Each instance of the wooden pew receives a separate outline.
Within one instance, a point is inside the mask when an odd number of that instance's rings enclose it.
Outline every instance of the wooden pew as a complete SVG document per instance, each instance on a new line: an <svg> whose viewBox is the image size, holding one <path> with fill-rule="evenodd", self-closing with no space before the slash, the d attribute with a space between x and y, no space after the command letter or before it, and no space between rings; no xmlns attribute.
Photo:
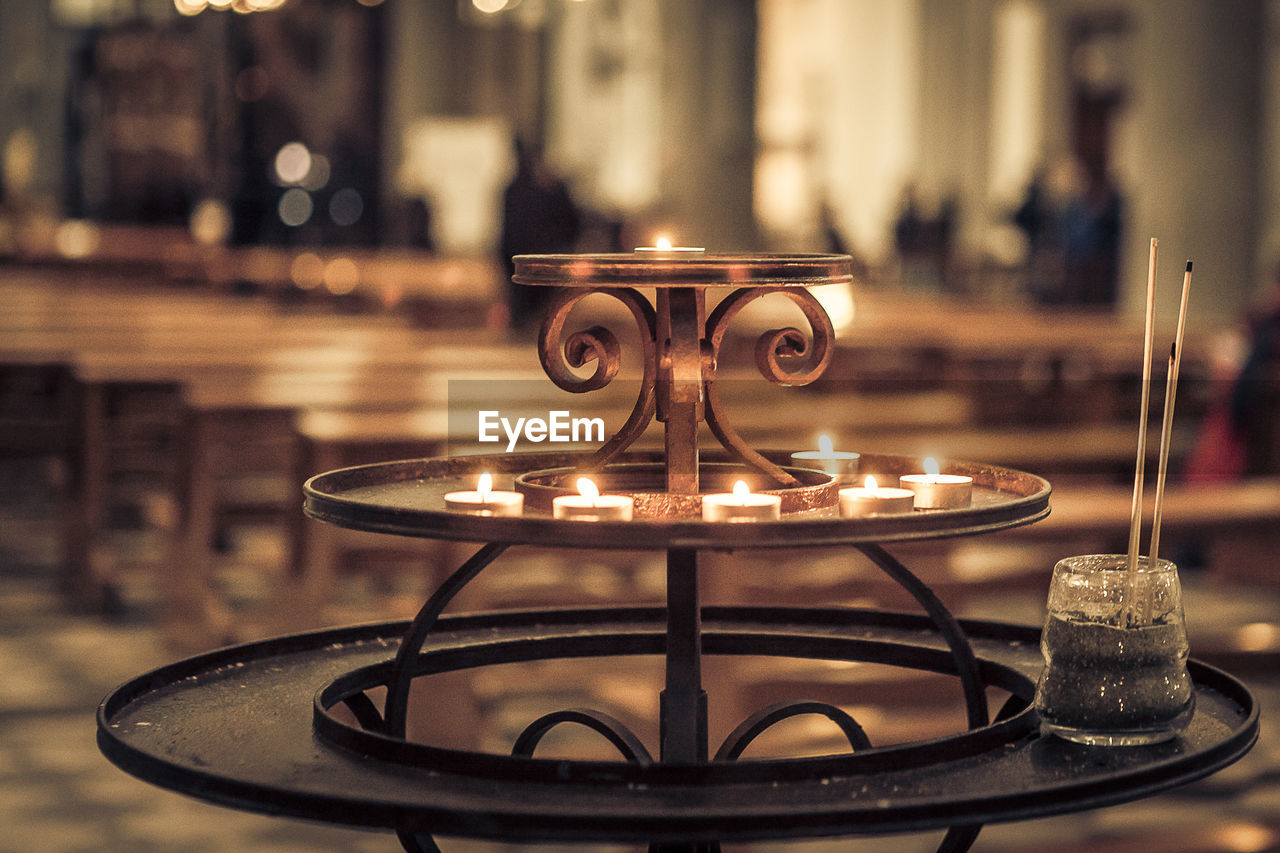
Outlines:
<svg viewBox="0 0 1280 853"><path fill-rule="evenodd" d="M0 319L0 362L6 369L5 420L5 452L49 452L62 457L70 480L65 539L69 569L65 585L87 604L95 607L110 571L96 556L113 456L127 449L135 459L173 460L159 445L139 446L133 434L140 411L151 421L168 419L170 446L177 443L184 389L193 381L205 388L239 389L274 380L294 389L295 396L329 401L369 363L388 379L396 372L415 372L441 359L430 352L440 335L417 330L391 318L366 319L282 312L231 297L150 291L101 291L25 274L0 279L0 291L18 307ZM68 376L70 390L56 410L41 402L42 409L16 397L16 384L35 385L42 396L52 396L43 376ZM386 400L423 399L424 388L407 393L398 387L385 393ZM459 359L468 357L465 344L485 335L454 336L461 342ZM12 412L43 412L40 425ZM23 448L39 435L40 448ZM130 396L141 402L131 407Z"/></svg>
<svg viewBox="0 0 1280 853"><path fill-rule="evenodd" d="M1162 515L1162 542L1171 547L1180 540L1198 540L1207 546L1207 568L1219 578L1275 584L1280 581L1280 568L1276 567L1275 554L1280 553L1280 479L1267 477L1230 482L1171 484L1166 489ZM1096 543L1097 547L1110 546L1110 553L1123 553L1127 547L1132 501L1132 485L1079 484L1057 490L1051 498L1051 514L1046 520L1001 535L1032 541ZM1145 490L1143 537L1141 543L1145 552L1154 502L1153 487ZM1240 559L1237 555L1256 555L1264 559ZM1079 548L1072 553L1103 553Z"/></svg>
<svg viewBox="0 0 1280 853"><path fill-rule="evenodd" d="M18 256L25 270L98 280L110 278L161 284L176 296L176 286L199 287L206 294L257 293L283 304L305 303L341 310L357 309L370 313L400 315L425 328L483 328L492 318L492 309L503 302L501 266L489 259L441 257L418 249L302 246L298 247L268 246L238 247L199 245L186 229L83 222L84 244L72 253L58 248L50 226L43 235L24 232Z"/></svg>

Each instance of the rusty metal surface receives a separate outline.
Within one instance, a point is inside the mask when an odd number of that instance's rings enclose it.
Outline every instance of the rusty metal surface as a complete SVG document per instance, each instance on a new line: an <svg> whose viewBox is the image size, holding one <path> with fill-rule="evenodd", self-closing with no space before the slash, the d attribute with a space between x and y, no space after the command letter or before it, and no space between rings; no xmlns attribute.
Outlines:
<svg viewBox="0 0 1280 853"><path fill-rule="evenodd" d="M852 282L851 256L839 254L708 254L695 257L665 260L634 254L611 254L519 255L514 257L515 273L512 279L516 284L573 287L627 286L632 287L701 287L716 286L751 287L764 285L804 287Z"/></svg>
<svg viewBox="0 0 1280 853"><path fill-rule="evenodd" d="M600 450L591 468L611 461L639 436L654 415L664 425L667 493L691 496L699 493L699 425L705 421L718 442L738 460L766 474L775 485L793 487L798 483L788 474L748 445L730 424L714 390L719 349L730 323L743 307L764 296L778 292L798 306L810 326L809 335L793 327L768 330L758 338L755 360L764 378L778 385L805 385L820 377L830 362L835 335L825 308L805 287L850 281L851 258L844 255L698 255L676 259L637 255L517 255L514 283L566 286L553 299L537 340L540 358L549 377L563 390L582 393L608 385L621 363L620 347L615 333L600 325L566 335L566 323L573 307L585 297L598 292L618 299L631 311L639 327L645 376L641 394L627 423ZM716 286L737 288L706 317L706 288ZM640 293L626 284L656 287L653 308ZM585 368L594 361L592 375L582 378L568 370Z"/></svg>
<svg viewBox="0 0 1280 853"><path fill-rule="evenodd" d="M566 335L565 326L570 312L580 300L595 293L605 294L621 302L630 310L639 330L643 374L637 401L623 426L584 464L588 470L605 465L627 449L644 431L654 418L657 405L656 389L658 376L656 313L642 294L629 288L601 288L596 290L564 291L552 298L538 335L538 354L545 372L557 387L572 393L584 393L604 387L612 380L621 364L621 350L616 335L606 328L598 326ZM593 373L584 380L569 369L584 367L592 361L596 362Z"/></svg>
<svg viewBox="0 0 1280 853"><path fill-rule="evenodd" d="M317 738L312 726L316 691L333 682L326 694L365 689L356 673L374 681L407 627L401 622L324 631L219 650L144 674L113 691L98 710L99 747L118 767L155 784L235 808L337 823L524 841L624 842L703 839L737 841L916 831L967 821L1007 821L1094 808L1138 798L1200 778L1241 758L1257 738L1257 708L1244 685L1212 667L1190 663L1198 694L1195 716L1183 737L1143 750L1078 747L1030 733L1028 711L992 727L936 740L822 757L714 762L698 766L611 761L575 762L463 751L387 739L378 761ZM708 655L758 654L882 662L947 671L949 656L923 618L843 609L703 608L704 644ZM523 660L662 653L666 634L663 608L618 608L609 610L513 613L444 618L423 662L435 673ZM1038 629L965 621L988 682L1027 696L1042 663Z"/></svg>
<svg viewBox="0 0 1280 853"><path fill-rule="evenodd" d="M808 291L795 289L758 287L737 290L720 302L707 320L705 338L708 358L704 366L706 400L705 419L716 440L739 460L765 473L779 486L797 486L794 478L747 444L729 422L720 399L716 379L720 349L731 322L746 305L772 293L781 293L798 306L810 325L812 345L803 331L790 327L765 331L758 339L755 350L756 364L763 376L775 384L786 386L803 386L818 379L830 364L835 337L833 326L824 308Z"/></svg>
<svg viewBox="0 0 1280 853"><path fill-rule="evenodd" d="M973 506L962 509L919 511L899 516L840 518L835 507L785 513L779 521L728 524L703 521L696 518L637 518L629 522L613 521L585 522L557 519L532 506L520 518L478 517L445 510L444 493L472 489L480 472L492 472L496 488L512 488L515 477L532 471L577 468L590 457L585 453L535 453L408 460L344 469L315 476L304 485L306 514L348 528L401 535L466 541L520 543L565 547L632 549L682 547L797 547L901 541L972 535L1004 529L1038 520L1049 513L1050 486L1046 480L1028 473L984 464L942 460L946 472L972 475L975 481ZM860 470L885 482L923 470L921 457L863 454ZM619 464L661 465L663 453L633 451L621 456ZM733 462L724 451L706 452L704 462ZM764 454L777 464L785 464L790 454L784 450Z"/></svg>
<svg viewBox="0 0 1280 853"><path fill-rule="evenodd" d="M657 417L664 425L664 444L666 452L666 488L668 492L695 496L699 490L699 468L698 425L705 419L704 390L703 325L705 318L705 294L701 288L660 288L656 293L658 357L657 372Z"/></svg>
<svg viewBox="0 0 1280 853"><path fill-rule="evenodd" d="M703 488L700 493L689 494L665 491L665 471L660 463L634 463L618 464L598 469L594 478L602 493L629 495L635 500L635 517L642 519L701 519L701 503L703 494L730 493L736 480L747 481L753 492L780 496L782 500L782 513L799 513L832 508L838 504L838 482L825 472L801 468L784 469L796 486L779 488L760 482L763 478L754 470L736 464L707 462L700 465L699 478ZM574 484L578 468L561 468L529 472L516 478L515 488L525 494L526 507L550 514L555 496L578 494Z"/></svg>

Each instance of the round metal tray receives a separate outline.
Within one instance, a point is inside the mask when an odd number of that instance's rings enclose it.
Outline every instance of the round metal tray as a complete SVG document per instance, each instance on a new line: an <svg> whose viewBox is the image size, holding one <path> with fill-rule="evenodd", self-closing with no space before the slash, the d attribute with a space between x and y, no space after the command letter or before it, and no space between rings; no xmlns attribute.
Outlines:
<svg viewBox="0 0 1280 853"><path fill-rule="evenodd" d="M589 458L588 453L533 453L408 460L348 468L317 475L306 482L304 510L311 517L348 528L391 534L452 540L616 549L794 547L887 542L974 535L1033 522L1048 515L1050 487L1044 478L1011 469L976 463L947 461L946 471L974 477L973 505L962 509L919 511L909 514L853 519L840 517L835 506L784 515L780 521L728 524L689 519L638 518L631 521L586 522L556 519L531 507L520 517L483 517L445 510L445 493L474 489L477 476L485 470L495 475L495 488L511 488L510 479L526 472L579 466ZM860 471L877 475L881 482L896 481L897 474L922 472L922 460L917 457L863 454ZM619 458L620 465L661 463L664 455L656 451L626 453ZM789 461L789 453L777 451L762 454L779 465ZM707 462L726 459L721 453L702 454ZM743 467L752 478L759 474Z"/></svg>
<svg viewBox="0 0 1280 853"><path fill-rule="evenodd" d="M952 825L1015 820L1105 806L1146 796L1200 778L1237 760L1256 741L1259 717L1249 692L1232 676L1192 661L1197 707L1186 731L1169 743L1139 748L1086 747L1037 736L1029 709L1002 723L938 740L824 757L642 766L622 761L577 762L474 753L393 741L384 756L358 755L315 735L312 715L318 689L393 657L406 624L392 623L330 630L223 649L164 667L123 684L103 701L98 716L100 748L120 768L160 786L235 808L345 824L494 839L589 842L736 841L918 831ZM706 608L703 612L706 655L766 655L883 662L947 672L950 658L939 635L925 618L849 609ZM440 672L501 663L559 658L662 654L666 626L663 608L623 608L602 610L524 612L451 617L441 620L424 649L423 665ZM969 621L963 623L987 680L1025 698L1041 666L1037 629ZM436 711L449 714L448 696L436 698Z"/></svg>
<svg viewBox="0 0 1280 853"><path fill-rule="evenodd" d="M850 283L852 279L850 256L839 254L747 254L688 253L677 257L660 258L637 253L619 254L519 255L513 258L515 273L512 280L517 284L592 288L618 286L649 287L782 287Z"/></svg>

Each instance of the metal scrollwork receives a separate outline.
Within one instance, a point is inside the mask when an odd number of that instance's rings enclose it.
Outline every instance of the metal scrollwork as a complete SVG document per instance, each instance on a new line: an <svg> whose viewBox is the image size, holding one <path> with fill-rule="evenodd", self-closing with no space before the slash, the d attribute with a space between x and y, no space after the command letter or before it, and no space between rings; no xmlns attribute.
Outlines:
<svg viewBox="0 0 1280 853"><path fill-rule="evenodd" d="M743 721L725 740L715 756L716 761L736 761L755 738L777 723L796 716L810 714L825 716L839 727L853 751L871 748L871 744L860 724L844 710L831 704L817 701L779 702L760 711Z"/></svg>
<svg viewBox="0 0 1280 853"><path fill-rule="evenodd" d="M548 714L531 723L518 737L512 749L512 755L531 757L542 738L553 728L563 723L572 723L584 726L603 735L627 761L647 766L653 763L652 757L639 739L621 722L606 713L592 709L569 709Z"/></svg>
<svg viewBox="0 0 1280 853"><path fill-rule="evenodd" d="M706 338L710 343L714 357L718 353L730 321L750 302L767 295L776 293L785 296L798 306L810 325L812 340L811 346L801 330L791 327L765 331L757 341L756 362L763 376L776 384L787 386L807 385L820 377L830 363L835 335L831 321L822 305L807 289L787 287L763 287L738 290L720 302L708 318ZM803 356L808 364L798 369L790 362Z"/></svg>
<svg viewBox="0 0 1280 853"><path fill-rule="evenodd" d="M605 327L597 325L565 336L565 324L572 309L582 298L597 293L614 297L630 310L639 328L644 373L638 398L623 426L582 467L589 470L603 466L633 443L653 420L656 410L655 390L657 375L656 342L656 318L654 310L642 294L632 288L601 288L584 291L575 289L563 291L554 297L539 333L538 346L540 360L545 372L557 387L573 393L585 393L605 387L616 375L621 363L621 349L617 337ZM585 368L592 361L597 362L591 376L581 377L571 370Z"/></svg>
<svg viewBox="0 0 1280 853"><path fill-rule="evenodd" d="M807 290L783 287L742 288L725 298L708 317L705 336L710 349L706 371L706 421L716 439L741 461L763 472L785 488L799 485L795 478L748 446L729 424L719 397L716 381L718 354L729 324L742 308L754 300L773 293L783 294L800 308L810 325L812 336L811 345L802 330L790 327L766 331L758 339L755 350L757 367L766 379L781 386L800 386L813 382L825 372L833 353L834 329L824 308ZM805 361L799 365L793 363L800 359Z"/></svg>

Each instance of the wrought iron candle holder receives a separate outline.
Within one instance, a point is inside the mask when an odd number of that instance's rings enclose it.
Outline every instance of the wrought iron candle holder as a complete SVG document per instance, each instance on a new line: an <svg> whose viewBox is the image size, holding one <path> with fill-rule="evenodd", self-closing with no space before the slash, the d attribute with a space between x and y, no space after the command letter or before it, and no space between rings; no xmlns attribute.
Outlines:
<svg viewBox="0 0 1280 853"><path fill-rule="evenodd" d="M808 287L851 282L850 259L843 255L695 255L685 258L653 258L636 255L516 256L514 282L524 285L561 287L539 332L538 347L542 365L556 386L575 393L603 388L616 374L621 362L618 338L601 325L565 335L565 325L571 309L588 294L607 294L628 307L639 329L644 373L640 394L627 422L586 464L590 469L605 466L633 443L656 417L665 427L665 492L674 495L697 495L700 483L698 427L704 420L719 443L738 461L760 472L777 487L802 487L795 475L749 447L729 422L721 402L717 375L721 347L731 322L746 305L769 294L781 294L797 305L810 325L809 334L792 326L771 330L760 336L755 348L756 363L765 379L783 386L807 385L821 376L831 360L835 335L829 316ZM713 287L734 288L707 316L706 290ZM582 380L567 368L581 368L594 361L596 366L592 375ZM655 288L653 305L637 290L638 286ZM834 494L820 504L834 503Z"/></svg>
<svg viewBox="0 0 1280 853"><path fill-rule="evenodd" d="M1141 750L1106 751L1041 737L1032 703L1042 663L1038 629L956 619L926 585L883 547L886 543L981 534L1035 521L1048 514L1049 484L1035 475L977 463L952 462L950 471L973 478L972 499L964 508L841 518L835 478L822 471L790 467L787 453L751 449L725 417L719 390L719 357L730 324L742 308L763 295L780 294L798 306L811 327L772 329L755 344L756 364L767 380L784 385L811 383L830 362L834 337L830 320L808 287L849 281L849 258L831 255L517 256L516 283L560 287L539 337L539 356L556 386L582 393L603 387L616 375L622 351L616 334L599 326L566 334L571 309L588 294L604 293L623 303L637 323L645 368L639 396L623 427L595 453L506 454L382 463L320 474L305 483L307 515L339 526L388 534L486 543L439 586L411 622L336 629L224 649L151 672L114 690L99 710L99 742L105 754L124 769L155 783L238 808L395 830L405 850L436 850L435 834L524 841L649 843L659 850L715 850L720 842L948 829L938 850L966 851L984 824L1090 808L1145 796L1214 772L1245 754L1257 737L1257 711L1249 692L1231 676L1192 660L1195 714L1174 741ZM417 743L407 738L410 688L421 678L504 663L634 655L663 657L656 758L637 734L601 709L565 708L530 721L506 755ZM701 663L707 654L870 662L955 676L968 728L930 741L878 746L846 709L804 698L756 710L711 750ZM443 612L460 591L513 545L666 551L666 605L448 616ZM705 549L814 547L848 545L870 560L919 602L923 616L843 608L705 607L700 603L699 552ZM745 749L774 724L801 715L819 715L839 729L849 751L819 757L743 758ZM637 500L633 520L584 522L553 518L550 503L585 472ZM724 492L741 477L782 498L781 518L740 523L704 522L697 507L704 492ZM482 470L512 478L526 500L522 516L486 516L448 511L444 495L470 486ZM602 736L619 754L615 761L550 759L536 755L544 735L560 725L580 725ZM920 459L863 453L860 468L888 483L921 469ZM629 447L655 418L665 425L664 452L633 451ZM722 448L700 454L696 434L704 421ZM988 687L1009 694L994 716L988 706ZM733 288L708 314L707 289ZM652 305L639 288L654 288Z"/></svg>

